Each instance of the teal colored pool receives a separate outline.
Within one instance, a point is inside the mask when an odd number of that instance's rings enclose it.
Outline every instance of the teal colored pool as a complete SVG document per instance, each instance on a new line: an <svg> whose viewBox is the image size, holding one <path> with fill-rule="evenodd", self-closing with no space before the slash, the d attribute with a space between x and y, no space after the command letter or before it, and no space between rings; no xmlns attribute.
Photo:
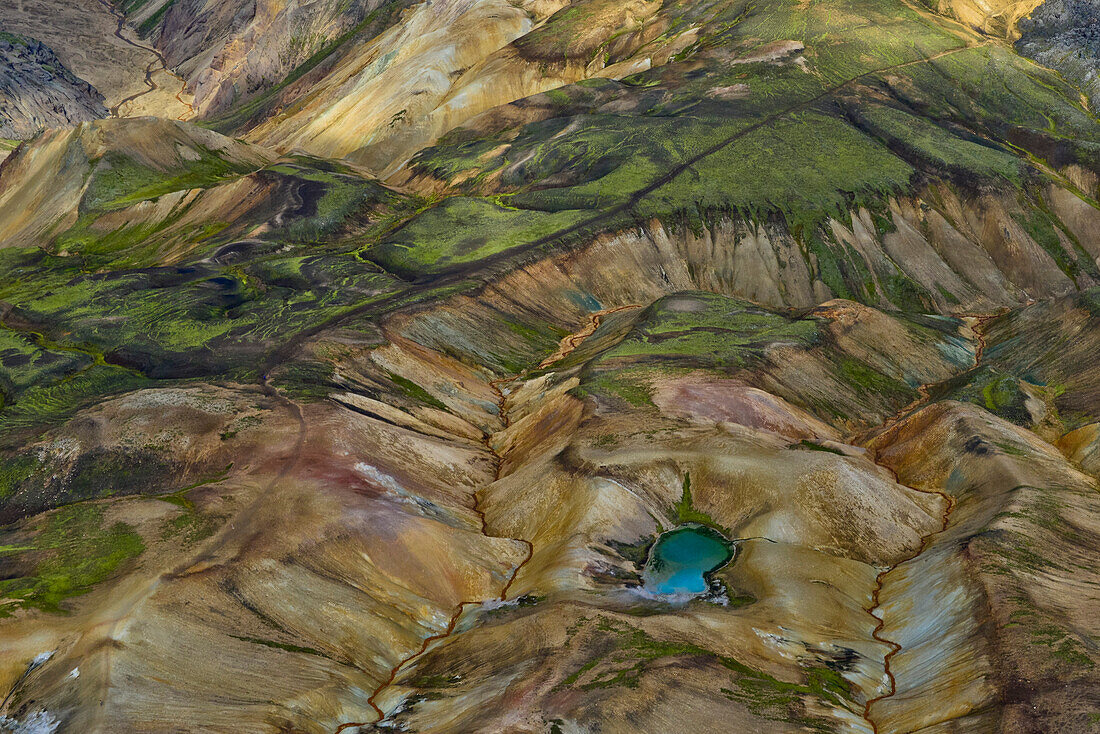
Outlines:
<svg viewBox="0 0 1100 734"><path fill-rule="evenodd" d="M728 563L733 557L732 545L718 532L706 527L692 525L679 528L661 535L651 549L643 574L643 585L651 592L662 594L699 594L708 590L706 575Z"/></svg>

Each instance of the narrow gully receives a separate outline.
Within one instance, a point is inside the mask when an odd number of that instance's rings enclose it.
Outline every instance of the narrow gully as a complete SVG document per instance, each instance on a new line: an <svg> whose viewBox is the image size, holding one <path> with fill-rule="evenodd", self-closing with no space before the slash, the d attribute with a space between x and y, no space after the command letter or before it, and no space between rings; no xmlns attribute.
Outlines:
<svg viewBox="0 0 1100 734"><path fill-rule="evenodd" d="M445 639L453 635L459 621L468 606L482 605L486 600L461 601L449 620L447 627L442 632L425 638L419 648L392 668L389 675L372 693L367 701L379 718L372 722L346 722L337 727L334 734L342 734L345 730L375 724L386 719L387 715L377 703L377 699L384 690L393 684L400 672L425 654L434 642ZM607 309L592 314L588 323L579 331L563 339L557 352L539 365L540 369L563 359L575 350L598 329L604 316L621 311L640 308L640 303ZM503 431L509 429L511 422L507 406L507 398L501 386L523 378L528 372L524 371L515 375L490 380L488 384L497 399L496 403ZM503 587L497 601L507 601L508 593L523 567L533 558L533 544L524 538L510 538L526 545L526 556L513 570ZM483 443L494 458L493 483L502 477L504 456L492 447L492 437L499 432L485 432ZM487 537L499 537L489 535L485 514L480 506L480 490L475 492L473 509L481 523L481 533Z"/></svg>
<svg viewBox="0 0 1100 734"><path fill-rule="evenodd" d="M602 323L603 318L614 313L641 308L641 304L630 304L622 306L609 308L596 312L590 316L589 323L581 330L562 339L557 351L538 364L538 369L543 369L567 357L573 352L589 337L597 330Z"/></svg>
<svg viewBox="0 0 1100 734"><path fill-rule="evenodd" d="M893 658L904 649L903 645L883 635L886 619L875 612L880 612L881 602L880 597L886 577L902 565L915 559L925 552L935 538L948 529L957 501L953 496L938 490L923 490L903 485L912 490L940 496L947 504L942 514L940 529L922 538L920 546L914 554L890 566L877 574L871 597L871 604L864 610L877 621L872 633L872 638L890 647L883 660L884 672L889 684L887 691L866 701L864 705L863 717L870 725L874 734L881 734L878 724L872 717L871 706L895 695L897 691L897 681L891 666ZM918 399L904 408L871 433L873 435L882 435L896 428L900 423L923 407L931 398L930 388L940 383L921 385ZM963 318L974 318L975 322L971 329L976 338L975 363L970 372L981 366L987 344L984 332L985 323L1002 314L1002 311L991 314L967 315ZM896 483L901 484L899 476L893 468L879 464L891 472Z"/></svg>
<svg viewBox="0 0 1100 734"><path fill-rule="evenodd" d="M425 638L417 651L402 659L392 668L388 677L372 693L367 702L374 710L378 717L374 722L348 722L340 725L336 730L336 734L340 734L348 729L376 724L386 719L387 715L377 703L377 699L384 690L393 684L400 672L425 654L433 643L449 637L453 634L462 615L468 606L484 604L485 600L469 600L460 602L449 620L447 627L442 632ZM519 379L523 373L511 376L492 380L488 384L497 397L498 412L503 426L501 430L506 430L510 425L506 404L506 397L500 385ZM527 556L515 567L504 585L497 600L505 601L509 589L523 567L533 556L533 545L525 539L516 539L527 545ZM495 433L486 432L483 438L484 444L493 457L493 483L501 478L503 466L503 457L492 446L491 442ZM496 536L489 536L486 517L480 506L480 490L473 494L474 501L473 510L480 520L480 533L488 538Z"/></svg>

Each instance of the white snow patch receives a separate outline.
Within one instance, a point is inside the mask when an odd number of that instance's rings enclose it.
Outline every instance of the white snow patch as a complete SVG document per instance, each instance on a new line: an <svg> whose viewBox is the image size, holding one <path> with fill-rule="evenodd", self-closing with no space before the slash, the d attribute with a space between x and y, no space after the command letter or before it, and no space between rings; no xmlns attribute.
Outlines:
<svg viewBox="0 0 1100 734"><path fill-rule="evenodd" d="M32 660L30 667L31 669L39 667L53 657L55 651L46 651L36 655Z"/></svg>
<svg viewBox="0 0 1100 734"><path fill-rule="evenodd" d="M407 495L394 477L381 471L378 468L364 462L359 462L355 464L355 470L365 478L379 485L384 488L400 495Z"/></svg>
<svg viewBox="0 0 1100 734"><path fill-rule="evenodd" d="M497 609L514 607L518 607L520 601L518 597L511 600L503 601L499 599L494 599L482 602L480 606L483 611L492 611Z"/></svg>
<svg viewBox="0 0 1100 734"><path fill-rule="evenodd" d="M21 722L17 719L5 716L0 716L0 732L6 732L10 734L54 734L60 725L60 721L48 712L44 710L40 710L27 716Z"/></svg>

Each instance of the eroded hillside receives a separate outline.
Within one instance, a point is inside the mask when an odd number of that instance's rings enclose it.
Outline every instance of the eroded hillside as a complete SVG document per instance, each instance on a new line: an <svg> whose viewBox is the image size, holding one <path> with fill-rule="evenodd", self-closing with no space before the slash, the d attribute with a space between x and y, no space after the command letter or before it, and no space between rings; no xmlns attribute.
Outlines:
<svg viewBox="0 0 1100 734"><path fill-rule="evenodd" d="M62 64L53 51L34 39L7 33L0 35L0 100L4 101L0 117L0 137L10 140L20 140L31 137L43 128L64 126L107 116L107 112L102 95L88 83L76 77Z"/></svg>
<svg viewBox="0 0 1100 734"><path fill-rule="evenodd" d="M819 731L892 733L1089 731L1099 706L1100 380L1100 125L1075 83L1016 54L1017 22L1038 4L820 0L645 2L218 3L149 1L112 8L164 77L143 98L158 117L103 119L43 132L15 149L0 175L0 731L497 732ZM654 585L658 544L673 530L705 533L728 546L728 561L700 573L704 591L667 592Z"/></svg>

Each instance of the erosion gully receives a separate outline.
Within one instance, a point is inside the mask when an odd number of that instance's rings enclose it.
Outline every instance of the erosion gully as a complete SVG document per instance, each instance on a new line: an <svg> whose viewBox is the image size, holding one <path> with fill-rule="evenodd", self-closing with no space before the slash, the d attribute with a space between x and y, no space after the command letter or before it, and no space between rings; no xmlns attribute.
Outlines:
<svg viewBox="0 0 1100 734"><path fill-rule="evenodd" d="M938 495L947 503L941 517L941 528L935 532L923 537L916 552L881 571L876 577L870 604L865 610L877 623L871 634L874 639L890 647L884 658L884 671L889 684L887 691L866 701L864 705L863 717L870 725L874 734L880 734L879 726L871 715L871 706L893 696L897 693L897 682L891 667L893 657L904 649L902 645L884 635L885 619L878 614L881 606L880 596L887 576L902 565L916 559L929 547L936 536L948 529L957 501L953 496L938 490L925 490L909 487L915 491ZM859 435L855 442L865 443L873 437L887 433L925 406L931 399L931 388L941 383L932 383L919 386L917 399L902 409L880 426ZM986 346L984 330L987 321L1001 315L1004 311L991 314L969 314L962 317L975 319L972 328L976 341L974 370L981 366ZM884 466L894 477L896 483L901 484L898 474L890 467Z"/></svg>
<svg viewBox="0 0 1100 734"><path fill-rule="evenodd" d="M377 699L384 690L394 683L399 673L425 654L434 643L452 636L467 607L482 605L486 600L465 600L457 606L446 627L442 632L425 638L415 652L401 660L390 672L388 677L376 688L367 700L379 718L372 722L348 722L340 725L336 730L336 734L340 734L348 729L376 724L386 719L387 715L377 703ZM504 456L491 446L494 436L510 427L511 423L504 386L521 379L528 375L526 370L520 373L492 380L488 383L497 398L497 406L502 425L501 431L484 434L482 442L493 457L493 482L498 481L503 475ZM599 328L604 317L622 311L640 308L641 304L633 304L602 310L591 315L587 324L578 331L562 339L558 350L537 366L542 369L568 356ZM533 544L524 538L511 538L526 545L526 556L513 570L495 601L507 601L509 591L521 571L533 556ZM480 491L474 493L474 510L481 523L480 532L487 537L495 537L489 533L484 512L481 508Z"/></svg>

